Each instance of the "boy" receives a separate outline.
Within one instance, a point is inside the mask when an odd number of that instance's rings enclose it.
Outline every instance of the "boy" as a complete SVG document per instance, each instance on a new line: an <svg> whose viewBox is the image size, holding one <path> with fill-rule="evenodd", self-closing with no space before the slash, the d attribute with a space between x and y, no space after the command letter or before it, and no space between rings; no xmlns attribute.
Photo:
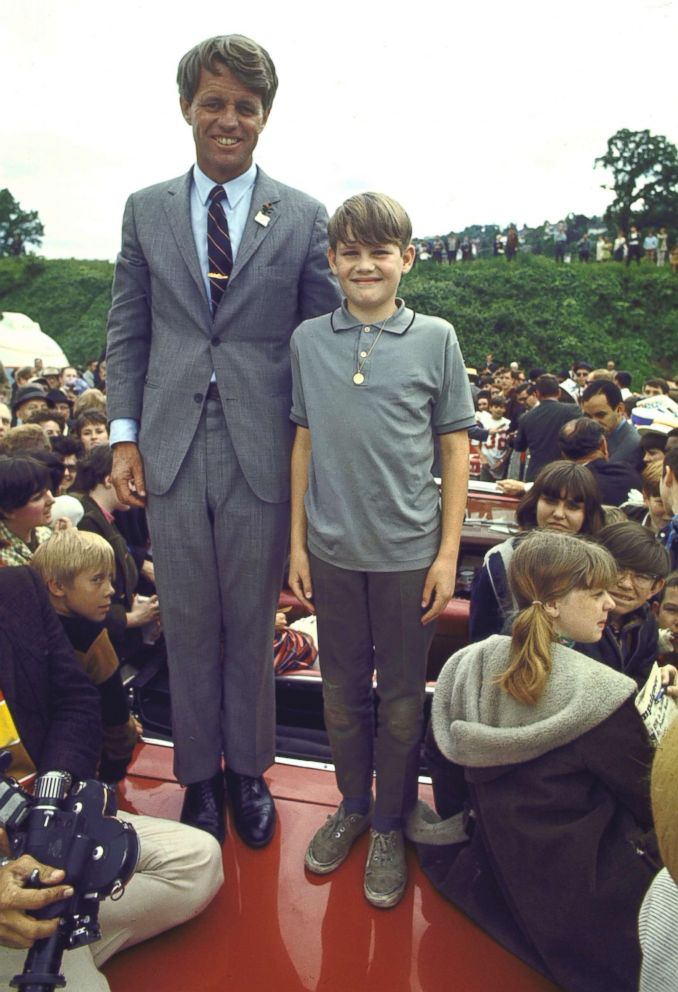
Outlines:
<svg viewBox="0 0 678 992"><path fill-rule="evenodd" d="M342 804L311 840L304 863L311 872L325 875L343 863L355 838L372 826L364 883L366 899L379 908L393 907L401 898L407 881L402 827L415 803L427 657L436 618L452 595L468 477L468 428L474 425L474 410L465 367L453 327L441 319L416 314L396 298L399 281L414 262L410 219L398 203L381 194L367 193L347 199L329 222L329 262L346 297L335 312L302 323L292 336L293 404L291 418L297 425L292 461L290 586L308 609L317 611L325 714ZM435 434L441 443L442 509L431 470ZM378 737L374 742L372 676L376 667L378 682ZM372 770L377 776L376 800L372 809Z"/></svg>
<svg viewBox="0 0 678 992"><path fill-rule="evenodd" d="M651 604L659 629L659 652L663 664L671 664L676 665L678 661L678 572L674 571L667 578L664 586L656 600Z"/></svg>
<svg viewBox="0 0 678 992"><path fill-rule="evenodd" d="M657 623L648 604L661 590L669 570L667 553L649 530L633 520L606 525L596 533L595 540L610 552L617 566L617 578L614 586L608 590L615 603L600 641L595 644L577 644L577 650L600 661L634 679L641 688L645 683L658 654L658 634ZM672 688L671 695L676 694Z"/></svg>
<svg viewBox="0 0 678 992"><path fill-rule="evenodd" d="M130 713L116 654L104 624L113 596L112 576L115 568L113 549L100 535L83 532L71 528L54 534L35 551L31 563L47 587L50 601L84 670L99 691L104 734L99 779L112 784L123 779L132 756L139 728Z"/></svg>
<svg viewBox="0 0 678 992"><path fill-rule="evenodd" d="M506 459L508 430L510 426L510 421L505 415L507 401L500 393L491 397L489 405L490 418L484 422L484 426L489 430L488 438L480 443L480 460L481 466L480 481L491 482L503 478Z"/></svg>

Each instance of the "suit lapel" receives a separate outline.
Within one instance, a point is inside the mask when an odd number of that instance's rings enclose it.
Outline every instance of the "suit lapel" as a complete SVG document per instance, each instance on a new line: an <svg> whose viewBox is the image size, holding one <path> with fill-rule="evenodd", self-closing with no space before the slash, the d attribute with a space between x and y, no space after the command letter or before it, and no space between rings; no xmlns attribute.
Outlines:
<svg viewBox="0 0 678 992"><path fill-rule="evenodd" d="M248 218L231 275L231 282L235 279L252 256L256 252L278 220L280 213L278 206L280 197L277 185L258 167L257 177L253 191L251 204ZM255 219L265 205L270 205L269 222L266 226Z"/></svg>
<svg viewBox="0 0 678 992"><path fill-rule="evenodd" d="M201 297L205 300L205 289L194 239L191 221L190 200L192 185L192 168L185 176L178 179L176 183L168 189L165 201L165 210L173 234L180 252L187 267L199 290Z"/></svg>

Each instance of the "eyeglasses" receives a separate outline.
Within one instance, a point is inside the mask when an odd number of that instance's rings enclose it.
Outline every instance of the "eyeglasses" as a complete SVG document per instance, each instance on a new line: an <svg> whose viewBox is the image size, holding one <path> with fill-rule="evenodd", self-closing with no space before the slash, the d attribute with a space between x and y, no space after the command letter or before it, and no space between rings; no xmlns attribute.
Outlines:
<svg viewBox="0 0 678 992"><path fill-rule="evenodd" d="M74 474L77 470L77 465L63 464L63 468L64 474Z"/></svg>
<svg viewBox="0 0 678 992"><path fill-rule="evenodd" d="M618 570L617 575L617 580L622 581L627 580L631 582L634 587L639 588L650 586L656 582L659 576L655 574L641 573L635 572L626 568L625 570Z"/></svg>

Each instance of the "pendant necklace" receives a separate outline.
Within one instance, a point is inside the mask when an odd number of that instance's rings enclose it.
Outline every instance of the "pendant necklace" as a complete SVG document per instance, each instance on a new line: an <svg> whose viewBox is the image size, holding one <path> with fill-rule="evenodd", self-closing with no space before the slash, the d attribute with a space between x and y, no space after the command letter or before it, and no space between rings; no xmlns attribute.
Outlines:
<svg viewBox="0 0 678 992"><path fill-rule="evenodd" d="M352 378L353 384L360 385L364 382L365 378L362 370L375 347L384 329L386 323L391 315L384 319L384 320L371 346L360 362Z"/></svg>

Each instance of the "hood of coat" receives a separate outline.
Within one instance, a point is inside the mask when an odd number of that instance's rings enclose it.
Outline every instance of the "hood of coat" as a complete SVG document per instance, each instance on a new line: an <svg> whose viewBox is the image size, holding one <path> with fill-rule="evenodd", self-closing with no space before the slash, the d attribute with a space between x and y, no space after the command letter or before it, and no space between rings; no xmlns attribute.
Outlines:
<svg viewBox="0 0 678 992"><path fill-rule="evenodd" d="M498 680L509 665L511 638L501 635L495 635L482 642L464 648L449 659L438 677L432 708L432 726L438 747L449 760L466 767L495 769L532 760L572 741L601 723L624 704L637 690L634 680L561 644L553 644L552 668L542 697L533 706L516 700L498 685Z"/></svg>

